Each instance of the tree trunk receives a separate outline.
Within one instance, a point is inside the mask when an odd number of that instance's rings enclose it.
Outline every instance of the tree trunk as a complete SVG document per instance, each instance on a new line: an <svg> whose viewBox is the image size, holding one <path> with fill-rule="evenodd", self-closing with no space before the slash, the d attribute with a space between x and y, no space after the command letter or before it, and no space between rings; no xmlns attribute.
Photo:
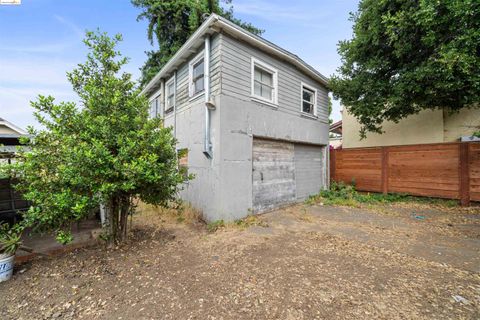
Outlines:
<svg viewBox="0 0 480 320"><path fill-rule="evenodd" d="M118 195L112 197L105 206L106 212L107 212L108 224L107 228L108 234L108 242L110 246L120 243L126 240L127 236L128 226L128 215L131 209L131 203L129 195Z"/></svg>

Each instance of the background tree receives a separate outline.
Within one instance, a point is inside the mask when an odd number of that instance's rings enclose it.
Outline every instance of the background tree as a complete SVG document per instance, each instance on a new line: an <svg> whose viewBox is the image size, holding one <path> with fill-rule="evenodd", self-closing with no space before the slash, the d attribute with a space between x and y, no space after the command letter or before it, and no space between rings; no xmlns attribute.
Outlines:
<svg viewBox="0 0 480 320"><path fill-rule="evenodd" d="M221 6L219 0L132 0L132 3L135 7L143 9L136 20L140 20L144 19L148 21L147 37L152 45L157 44L160 49L146 52L147 56L147 60L141 69L142 73L140 81L142 86L149 82L153 77L166 63L198 28L204 20L205 16L215 13L224 17L250 31L256 34L261 34L263 31L234 17L233 8L231 4L232 0L225 0L223 1L228 8L226 9Z"/></svg>
<svg viewBox="0 0 480 320"><path fill-rule="evenodd" d="M446 108L453 112L465 107L479 107L480 93L480 2L476 0L444 0L440 1L420 0L405 1L401 0L361 0L357 13L350 15L353 22L353 39L346 41L340 41L338 51L342 58L342 66L337 70L339 74L332 77L331 86L335 97L341 99L348 112L354 115L362 125L362 136L368 131L381 132L381 123L386 120L397 121L425 109Z"/></svg>
<svg viewBox="0 0 480 320"><path fill-rule="evenodd" d="M21 180L18 187L26 199L32 203L30 210L25 214L24 221L26 225L57 230L58 240L67 241L71 237L60 229L69 227L71 222L83 219L91 214L101 203L105 204L107 215L107 236L112 241L119 242L125 239L127 232L127 217L134 208L133 198L138 198L147 203L161 205L174 198L178 186L184 179L177 169L175 142L170 130L163 127L160 119L148 119L148 102L139 92L129 73L122 73L121 69L128 61L114 48L121 39L120 34L111 39L104 33L87 32L84 42L89 50L86 62L67 74L75 92L79 95L82 107L78 108L75 103L67 102L56 104L53 97L40 96L32 105L36 110L35 117L45 129L37 131L29 127L30 134L34 137L27 143L31 150L20 152L19 161L10 168L10 175Z"/></svg>

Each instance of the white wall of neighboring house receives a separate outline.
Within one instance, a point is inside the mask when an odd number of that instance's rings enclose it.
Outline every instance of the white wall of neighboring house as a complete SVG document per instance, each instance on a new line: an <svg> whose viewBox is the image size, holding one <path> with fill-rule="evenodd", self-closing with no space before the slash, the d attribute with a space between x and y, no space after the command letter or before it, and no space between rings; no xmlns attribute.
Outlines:
<svg viewBox="0 0 480 320"><path fill-rule="evenodd" d="M26 135L27 133L26 131L16 126L12 123L2 118L0 118L0 135L2 134L13 135L11 134L18 135Z"/></svg>
<svg viewBox="0 0 480 320"><path fill-rule="evenodd" d="M360 130L361 126L355 117L347 112L345 107L342 113L343 148L366 147L397 145L421 144L451 142L459 141L459 137L472 135L476 131L480 130L480 108L464 109L457 113L450 113L441 109L435 110L425 110L401 120L397 123L391 122L386 122L382 124L384 133L380 134L376 133L367 133L366 139L360 139Z"/></svg>
<svg viewBox="0 0 480 320"><path fill-rule="evenodd" d="M14 130L4 125L0 125L0 134L17 134L19 133Z"/></svg>

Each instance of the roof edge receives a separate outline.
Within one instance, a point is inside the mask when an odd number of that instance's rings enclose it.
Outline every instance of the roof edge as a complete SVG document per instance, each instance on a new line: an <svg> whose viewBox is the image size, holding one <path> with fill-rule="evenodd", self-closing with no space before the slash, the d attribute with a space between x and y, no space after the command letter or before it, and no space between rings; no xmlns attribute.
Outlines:
<svg viewBox="0 0 480 320"><path fill-rule="evenodd" d="M170 70L184 55L189 53L190 48L213 26L217 24L219 28L233 33L243 40L260 48L261 50L266 51L280 57L296 66L303 72L324 85L328 88L328 78L323 75L314 68L297 56L290 52L259 36L253 34L232 22L216 14L211 14L207 20L198 28L186 42L153 78L149 82L142 90L140 94L148 94L151 90L158 82L162 78L167 74Z"/></svg>
<svg viewBox="0 0 480 320"><path fill-rule="evenodd" d="M19 135L23 136L28 134L28 132L17 126L6 120L2 118L0 118L0 125L4 125L13 130L14 131L16 131Z"/></svg>

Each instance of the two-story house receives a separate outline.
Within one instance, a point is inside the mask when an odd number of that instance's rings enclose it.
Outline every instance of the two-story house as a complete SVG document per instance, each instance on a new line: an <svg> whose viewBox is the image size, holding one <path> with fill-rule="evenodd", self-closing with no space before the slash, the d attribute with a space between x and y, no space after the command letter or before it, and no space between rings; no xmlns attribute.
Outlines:
<svg viewBox="0 0 480 320"><path fill-rule="evenodd" d="M151 100L151 116L163 117L165 126L171 126L178 143L177 148L186 151L186 156L180 160L196 178L185 186L181 194L183 199L202 211L208 221L223 219L229 221L298 201L318 192L328 184L328 99L327 78L314 69L295 55L247 31L218 15L211 15L152 80L146 86L142 92Z"/></svg>

